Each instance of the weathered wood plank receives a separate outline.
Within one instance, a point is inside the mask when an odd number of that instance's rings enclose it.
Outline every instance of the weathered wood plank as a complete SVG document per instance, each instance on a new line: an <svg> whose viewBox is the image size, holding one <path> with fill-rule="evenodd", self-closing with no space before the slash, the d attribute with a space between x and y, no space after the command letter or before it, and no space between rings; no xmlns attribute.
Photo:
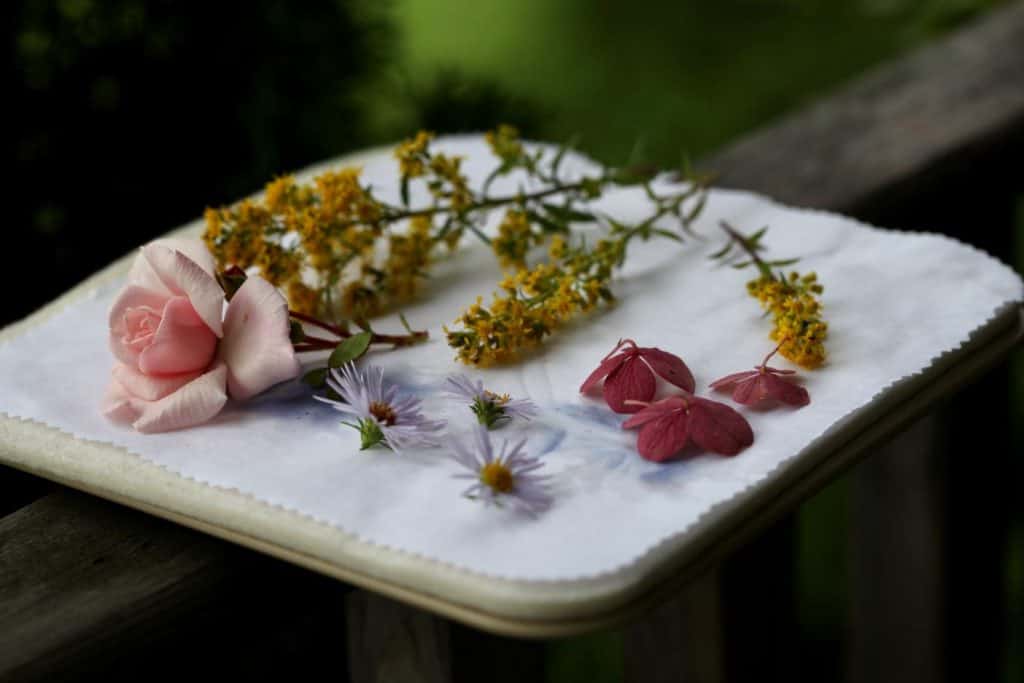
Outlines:
<svg viewBox="0 0 1024 683"><path fill-rule="evenodd" d="M891 205L900 190L929 182L949 168L962 167L986 156L1024 126L1024 3L1017 2L985 15L978 22L910 56L888 64L801 111L739 139L705 161L701 166L717 173L721 186L756 190L783 202L863 215L872 214L879 201Z"/></svg>
<svg viewBox="0 0 1024 683"><path fill-rule="evenodd" d="M719 172L722 185L758 190L784 201L866 215L882 196L891 203L900 190L926 181L946 168L984 157L999 141L1019 133L1024 116L1024 49L1024 3L1003 8L946 40L884 68L809 109L744 138L702 164ZM106 646L131 633L154 628L179 606L203 603L227 583L252 571L256 557L247 553L243 568L234 558L237 551L224 544L116 507L59 491L0 521L0 654L0 673L52 671L91 648Z"/></svg>
<svg viewBox="0 0 1024 683"><path fill-rule="evenodd" d="M720 576L718 571L712 569L690 584L678 595L623 629L624 668L626 683L674 683L680 681L697 681L708 683L725 680L725 669L720 598Z"/></svg>
<svg viewBox="0 0 1024 683"><path fill-rule="evenodd" d="M362 591L354 591L348 596L346 608L349 663L349 678L352 683L447 683L452 680L449 626L445 620L418 609L412 608L387 598Z"/></svg>

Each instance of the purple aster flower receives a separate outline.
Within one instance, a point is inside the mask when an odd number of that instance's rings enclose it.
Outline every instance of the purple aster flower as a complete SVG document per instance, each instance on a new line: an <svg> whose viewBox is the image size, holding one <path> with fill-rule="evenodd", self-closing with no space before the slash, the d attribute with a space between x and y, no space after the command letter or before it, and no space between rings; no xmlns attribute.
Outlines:
<svg viewBox="0 0 1024 683"><path fill-rule="evenodd" d="M538 458L530 457L524 452L525 438L510 446L510 441L503 441L500 452L496 455L487 428L478 424L474 429L472 443L464 443L457 440L452 441L453 451L452 458L471 472L456 474L455 478L470 479L475 482L462 494L471 499L481 499L486 503L500 506L506 503L534 517L551 506L553 499L548 490L549 477L535 473L543 464Z"/></svg>
<svg viewBox="0 0 1024 683"><path fill-rule="evenodd" d="M530 399L513 399L507 394L500 395L485 389L481 380L474 382L464 375L453 375L446 380L446 389L450 396L470 402L470 408L477 417L479 423L489 428L501 420L519 417L527 420L539 412L536 406Z"/></svg>
<svg viewBox="0 0 1024 683"><path fill-rule="evenodd" d="M328 385L342 400L335 400L318 396L313 397L331 405L336 410L357 419L357 423L344 423L357 429L361 436L361 450L380 443L396 451L416 446L428 447L440 445L436 434L447 424L442 420L429 420L420 411L421 402L417 397L399 394L397 387L384 381L383 370L375 366L369 366L362 372L350 361L340 369L331 369L326 380Z"/></svg>

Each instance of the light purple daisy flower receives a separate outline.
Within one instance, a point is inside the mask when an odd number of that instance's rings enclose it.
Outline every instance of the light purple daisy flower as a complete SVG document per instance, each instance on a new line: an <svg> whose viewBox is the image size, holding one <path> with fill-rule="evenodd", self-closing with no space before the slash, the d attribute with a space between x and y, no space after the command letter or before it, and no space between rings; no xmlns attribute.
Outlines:
<svg viewBox="0 0 1024 683"><path fill-rule="evenodd" d="M397 386L384 382L383 369L369 365L363 372L351 362L338 369L331 369L326 380L327 384L342 400L334 400L314 395L317 400L330 404L336 410L357 419L357 423L344 423L357 429L361 436L361 450L380 443L396 451L412 447L431 447L440 445L437 433L447 424L442 420L429 420L420 412L421 400L413 396L399 394Z"/></svg>
<svg viewBox="0 0 1024 683"><path fill-rule="evenodd" d="M470 402L470 408L477 417L478 422L488 428L503 419L522 418L527 420L539 413L536 406L530 399L513 399L507 394L500 395L485 389L481 380L474 381L464 375L453 375L446 380L445 388L450 396Z"/></svg>
<svg viewBox="0 0 1024 683"><path fill-rule="evenodd" d="M453 453L451 457L471 472L456 474L455 478L470 479L475 482L462 494L471 499L481 499L486 503L501 506L505 503L534 517L552 505L553 499L548 490L549 477L535 473L543 464L538 458L530 457L524 452L525 438L510 446L510 441L504 440L500 451L496 456L487 428L482 425L475 425L473 433L472 443L464 443L456 439L452 440Z"/></svg>

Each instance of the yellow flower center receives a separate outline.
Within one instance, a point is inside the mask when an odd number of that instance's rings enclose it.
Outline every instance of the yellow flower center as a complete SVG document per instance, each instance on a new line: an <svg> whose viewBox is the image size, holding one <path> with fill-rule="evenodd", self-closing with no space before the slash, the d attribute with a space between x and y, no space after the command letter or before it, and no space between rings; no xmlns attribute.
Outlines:
<svg viewBox="0 0 1024 683"><path fill-rule="evenodd" d="M511 471L503 464L499 461L493 461L482 468L479 475L480 481L496 491L502 493L508 493L514 489L514 477Z"/></svg>
<svg viewBox="0 0 1024 683"><path fill-rule="evenodd" d="M501 406L506 404L512 399L508 393L500 395L485 389L484 392L484 396L493 404L497 406Z"/></svg>
<svg viewBox="0 0 1024 683"><path fill-rule="evenodd" d="M391 426L395 424L396 420L396 415L394 410L389 404L382 402L374 401L370 403L369 410L370 414L380 423L386 426Z"/></svg>

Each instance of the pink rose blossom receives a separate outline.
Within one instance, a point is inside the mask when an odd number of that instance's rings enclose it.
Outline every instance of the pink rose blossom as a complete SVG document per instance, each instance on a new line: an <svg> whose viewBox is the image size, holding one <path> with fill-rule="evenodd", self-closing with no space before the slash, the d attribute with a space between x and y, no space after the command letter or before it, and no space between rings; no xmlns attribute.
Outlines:
<svg viewBox="0 0 1024 683"><path fill-rule="evenodd" d="M692 374L680 357L653 347L638 347L632 339L621 340L612 351L586 379L580 388L580 393L585 393L604 378L603 395L608 405L617 413L635 413L642 407L635 402L647 402L653 398L657 387L655 374L687 392L694 392L695 382Z"/></svg>
<svg viewBox="0 0 1024 683"><path fill-rule="evenodd" d="M273 286L259 277L249 277L233 298L224 315L224 293L214 277L214 262L202 241L191 239L165 239L144 246L129 271L128 282L111 307L109 322L111 350L118 362L112 372L112 381L103 403L103 411L111 420L130 424L140 432L163 432L199 424L216 416L230 397L244 400L281 381L295 377L301 371L289 337L287 302Z"/></svg>

